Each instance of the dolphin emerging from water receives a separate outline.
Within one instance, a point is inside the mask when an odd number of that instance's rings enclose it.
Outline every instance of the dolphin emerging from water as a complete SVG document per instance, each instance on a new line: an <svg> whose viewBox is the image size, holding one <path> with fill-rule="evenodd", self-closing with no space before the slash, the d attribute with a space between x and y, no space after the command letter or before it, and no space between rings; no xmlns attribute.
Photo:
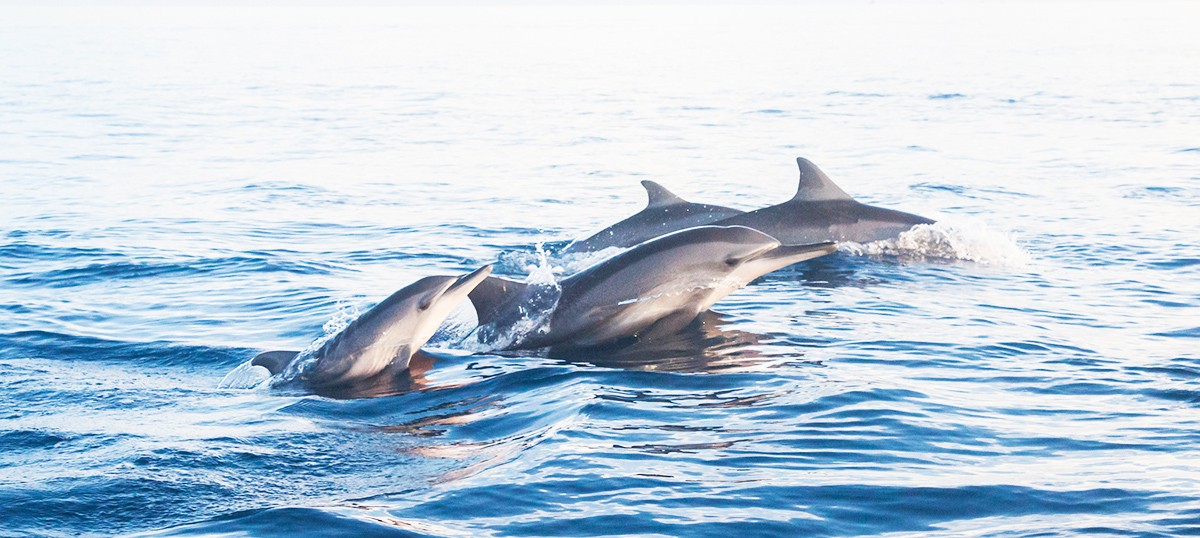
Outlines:
<svg viewBox="0 0 1200 538"><path fill-rule="evenodd" d="M661 334L684 328L717 301L760 276L783 267L833 252L836 248L832 242L783 247L778 240L759 231L741 226L700 226L672 233L646 242L569 277L554 286L525 284L490 276L469 294L479 319L481 340L505 349L560 348L586 348L621 343L650 333ZM548 318L533 331L519 325L549 306L537 302L549 292L559 292ZM511 334L523 330L525 334Z"/></svg>
<svg viewBox="0 0 1200 538"><path fill-rule="evenodd" d="M789 201L717 221L716 225L737 225L750 227L773 236L786 245L794 245L828 241L864 243L894 238L918 224L931 224L936 221L916 215L859 203L834 183L813 162L798 156L797 161L800 171L799 184L796 194Z"/></svg>
<svg viewBox="0 0 1200 538"><path fill-rule="evenodd" d="M643 210L585 239L572 242L562 252L567 254L593 252L612 247L628 248L662 235L684 229L708 224L740 214L740 210L719 206L688 202L654 181L644 180L642 184L648 194L648 204Z"/></svg>
<svg viewBox="0 0 1200 538"><path fill-rule="evenodd" d="M461 277L439 276L426 277L396 292L366 312L310 354L303 354L293 351L273 351L260 354L251 361L252 365L263 366L273 375L287 371L297 381L311 388L336 387L370 379L386 371L399 372L408 368L410 359L433 335L445 319L493 270L489 264Z"/></svg>

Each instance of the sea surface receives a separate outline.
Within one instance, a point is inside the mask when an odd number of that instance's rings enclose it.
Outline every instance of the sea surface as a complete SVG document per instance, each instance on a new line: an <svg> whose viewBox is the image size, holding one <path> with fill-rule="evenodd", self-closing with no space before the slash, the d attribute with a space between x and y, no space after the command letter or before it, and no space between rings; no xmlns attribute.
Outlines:
<svg viewBox="0 0 1200 538"><path fill-rule="evenodd" d="M794 5L730 6L237 8L233 7L0 7L0 536L148 535L153 536L1175 536L1200 534L1200 9L1195 3L805 2ZM561 278L597 260L563 258L555 250L640 210L646 199L638 181L653 178L688 200L751 209L788 200L796 185L795 157L809 157L858 200L936 218L937 224L882 244L842 246L838 253L766 276L724 300L672 349L568 357L495 353L470 340L470 308L460 309L395 385L357 399L221 384L226 375L260 351L303 348L423 275L459 275L489 262L508 278Z"/></svg>

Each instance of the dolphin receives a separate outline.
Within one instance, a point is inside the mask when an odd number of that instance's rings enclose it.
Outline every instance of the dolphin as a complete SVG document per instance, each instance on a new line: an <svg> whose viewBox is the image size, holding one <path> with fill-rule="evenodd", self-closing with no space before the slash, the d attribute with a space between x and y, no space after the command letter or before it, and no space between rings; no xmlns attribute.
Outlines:
<svg viewBox="0 0 1200 538"><path fill-rule="evenodd" d="M699 226L652 239L564 279L549 291L558 291L557 301L539 330L525 332L514 341L499 343L503 350L555 347L559 349L588 348L618 344L645 335L670 333L688 325L715 302L762 275L791 264L828 254L837 249L833 242L783 247L778 240L764 233L744 226ZM479 339L494 345L501 335L511 336L522 320L530 320L530 311L538 311L548 288L489 276L469 294L480 322Z"/></svg>
<svg viewBox="0 0 1200 538"><path fill-rule="evenodd" d="M335 336L310 353L287 351L272 351L263 353L253 358L250 364L265 367L273 376L287 371L286 379L294 379L311 388L338 387L370 379L385 371L399 372L407 369L411 358L428 340L454 309L467 298L469 293L493 271L491 265L486 265L462 277L438 276L425 277L397 291L353 321Z"/></svg>
<svg viewBox="0 0 1200 538"><path fill-rule="evenodd" d="M713 224L723 226L738 225L754 228L777 238L785 245L806 244L823 241L851 242L864 243L897 237L901 233L919 224L931 224L935 221L921 216L859 203L839 187L812 162L799 156L797 162L800 172L798 189L794 197L786 202L723 219Z"/></svg>
<svg viewBox="0 0 1200 538"><path fill-rule="evenodd" d="M627 248L666 234L684 229L708 224L740 214L742 211L726 207L688 202L654 181L644 180L640 183L647 190L648 204L643 210L594 234L586 239L574 241L561 251L565 254L572 254L594 252L612 247Z"/></svg>

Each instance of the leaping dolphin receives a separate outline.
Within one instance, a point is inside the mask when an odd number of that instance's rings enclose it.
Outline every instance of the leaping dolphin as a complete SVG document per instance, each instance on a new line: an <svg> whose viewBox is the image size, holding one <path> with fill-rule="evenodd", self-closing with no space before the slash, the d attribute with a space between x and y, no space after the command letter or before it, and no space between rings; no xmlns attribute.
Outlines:
<svg viewBox="0 0 1200 538"><path fill-rule="evenodd" d="M521 321L529 319L540 296L547 293L546 286L530 285L494 277L487 278L469 294L479 319L481 339L505 349L561 348L587 348L618 343L650 333L663 334L683 328L717 301L759 276L786 266L833 252L836 248L832 242L783 247L774 237L744 226L700 226L672 233L646 242L562 280L558 286L559 294L547 321L539 329L519 335L510 334ZM516 338L508 342L501 341L500 335Z"/></svg>
<svg viewBox="0 0 1200 538"><path fill-rule="evenodd" d="M648 204L642 211L610 226L585 239L575 241L561 251L566 254L594 252L613 247L628 248L665 234L688 228L705 225L743 213L739 210L720 206L688 202L654 181L645 180L641 182L648 194Z"/></svg>
<svg viewBox="0 0 1200 538"><path fill-rule="evenodd" d="M250 364L264 367L273 375L287 371L297 381L310 388L338 387L373 378L385 371L399 372L408 368L411 357L425 344L451 312L491 273L492 267L487 265L461 277L439 276L426 277L397 291L356 319L310 354L291 351L273 351L260 354Z"/></svg>
<svg viewBox="0 0 1200 538"><path fill-rule="evenodd" d="M747 226L766 233L778 239L786 246L826 241L866 243L896 237L918 224L931 224L936 221L916 215L868 205L857 202L838 186L812 162L802 157L797 157L800 174L798 189L793 198L786 202L727 218L714 223L721 226L736 225Z"/></svg>

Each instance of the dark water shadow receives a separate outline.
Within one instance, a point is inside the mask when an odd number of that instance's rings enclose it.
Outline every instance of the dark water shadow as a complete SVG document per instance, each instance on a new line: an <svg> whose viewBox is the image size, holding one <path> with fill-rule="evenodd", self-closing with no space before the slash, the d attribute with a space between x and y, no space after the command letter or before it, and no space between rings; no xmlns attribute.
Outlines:
<svg viewBox="0 0 1200 538"><path fill-rule="evenodd" d="M406 369L398 371L390 368L370 378L350 384L333 386L309 387L310 392L319 396L341 400L384 397L425 390L429 388L429 383L425 376L432 368L437 359L436 355L423 351L419 351L412 356Z"/></svg>
<svg viewBox="0 0 1200 538"><path fill-rule="evenodd" d="M896 281L909 281L915 277L904 269L908 265L899 258L891 256L859 256L836 252L830 255L817 258L783 268L754 280L751 284L772 281L791 281L805 287L824 288L837 288L850 287L865 288Z"/></svg>
<svg viewBox="0 0 1200 538"><path fill-rule="evenodd" d="M650 333L617 344L592 348L550 348L540 352L543 357L608 368L686 373L709 372L748 367L765 362L770 359L756 346L776 338L770 336L733 328L731 316L707 310L689 325L680 330L664 333Z"/></svg>

